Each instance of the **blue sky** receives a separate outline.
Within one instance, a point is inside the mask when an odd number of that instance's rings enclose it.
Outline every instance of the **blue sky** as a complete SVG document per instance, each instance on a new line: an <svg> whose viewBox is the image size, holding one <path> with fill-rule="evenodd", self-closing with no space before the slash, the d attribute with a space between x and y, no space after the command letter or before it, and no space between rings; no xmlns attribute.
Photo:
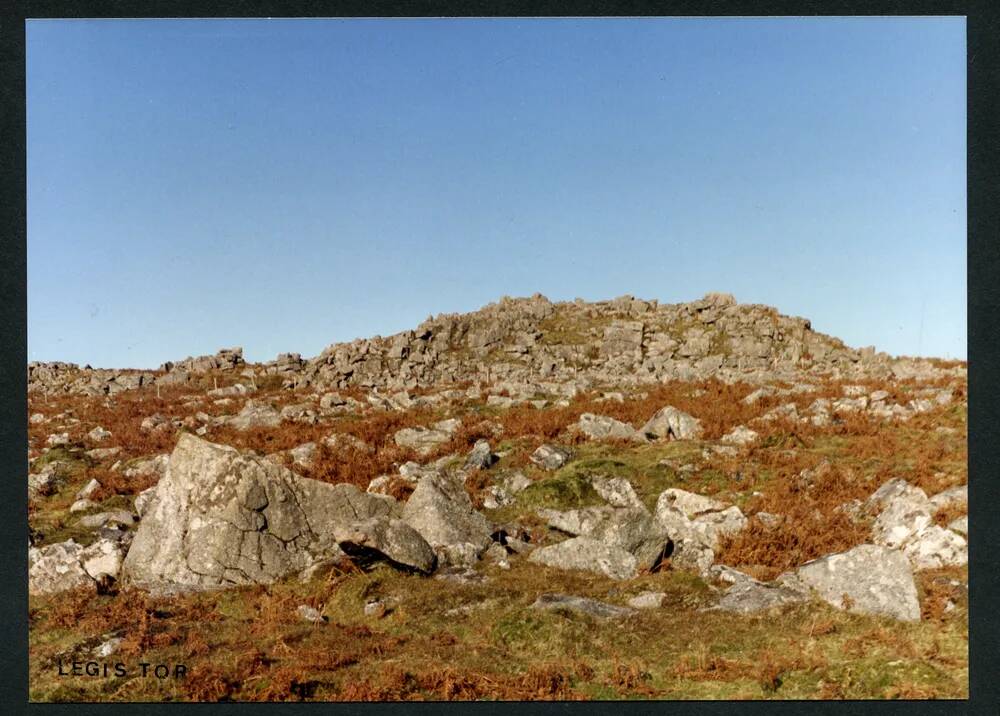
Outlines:
<svg viewBox="0 0 1000 716"><path fill-rule="evenodd" d="M679 303L715 290L811 319L814 329L895 354L966 357L965 24L962 18L749 19L32 21L27 22L28 175L28 360L65 360L105 367L143 367L240 344L249 360L269 360L286 350L312 357L332 342L409 329L431 314L474 310L504 295L543 293L553 300L599 300L627 294Z"/></svg>

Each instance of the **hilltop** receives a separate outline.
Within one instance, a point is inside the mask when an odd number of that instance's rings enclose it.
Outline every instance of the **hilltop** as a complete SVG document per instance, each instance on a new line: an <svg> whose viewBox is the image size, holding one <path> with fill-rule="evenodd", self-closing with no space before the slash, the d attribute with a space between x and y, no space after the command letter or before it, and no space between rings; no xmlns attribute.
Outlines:
<svg viewBox="0 0 1000 716"><path fill-rule="evenodd" d="M30 693L38 701L744 698L962 698L968 696L967 384L965 363L896 358L813 331L808 320L713 293L693 302L665 305L628 296L595 303L506 298L472 313L432 316L412 330L331 345L312 359L285 353L266 363L247 363L239 347L164 363L157 371L96 369L64 363L30 363L28 448ZM100 678L58 675L60 662L138 661L184 666L184 677L146 678L134 671Z"/></svg>

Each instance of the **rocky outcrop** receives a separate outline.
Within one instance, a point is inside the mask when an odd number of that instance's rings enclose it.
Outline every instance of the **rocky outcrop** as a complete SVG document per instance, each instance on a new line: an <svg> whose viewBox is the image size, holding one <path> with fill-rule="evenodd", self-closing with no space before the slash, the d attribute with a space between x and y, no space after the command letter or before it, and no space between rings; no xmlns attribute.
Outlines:
<svg viewBox="0 0 1000 716"><path fill-rule="evenodd" d="M964 368L941 368L927 361L892 358L871 348L853 349L835 338L814 332L808 319L782 315L769 306L737 303L731 295L711 293L696 301L667 305L626 295L609 301L553 303L539 293L529 298L505 298L468 314L438 314L411 330L392 335L332 344L310 360L289 352L253 369L257 373L280 375L286 388L312 386L318 389L365 388L389 392L471 380L484 383L531 384L540 379L560 385L606 383L632 384L677 379L699 379L714 375L726 380L767 378L792 382L809 373L834 377L932 378L964 372ZM160 384L183 384L210 371L231 372L244 368L242 349L236 348L162 365L159 372L93 370L66 363L29 363L29 390L99 395ZM938 398L923 398L928 406Z"/></svg>
<svg viewBox="0 0 1000 716"><path fill-rule="evenodd" d="M319 563L345 556L335 538L338 529L372 518L390 517L397 508L392 498L367 494L348 484L332 485L300 477L269 461L183 433L170 457L166 473L157 485L123 565L123 581L157 592L166 592L271 582Z"/></svg>

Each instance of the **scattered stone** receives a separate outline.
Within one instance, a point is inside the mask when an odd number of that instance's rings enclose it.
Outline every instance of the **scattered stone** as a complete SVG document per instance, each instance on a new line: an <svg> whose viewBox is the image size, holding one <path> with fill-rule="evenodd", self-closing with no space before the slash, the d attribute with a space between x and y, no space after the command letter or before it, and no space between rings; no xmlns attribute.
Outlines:
<svg viewBox="0 0 1000 716"><path fill-rule="evenodd" d="M615 507L625 508L636 507L645 507L631 484L627 479L620 477L613 478L599 477L593 477L591 482L595 490L606 502Z"/></svg>
<svg viewBox="0 0 1000 716"><path fill-rule="evenodd" d="M538 597L531 607L535 609L554 611L566 611L585 614L601 619L623 618L635 613L634 609L612 605L592 599L571 595L552 593L546 593Z"/></svg>
<svg viewBox="0 0 1000 716"><path fill-rule="evenodd" d="M39 548L29 547L29 594L50 594L80 587L96 587L94 580L88 575L80 561L84 548L71 539L66 541Z"/></svg>
<svg viewBox="0 0 1000 716"><path fill-rule="evenodd" d="M418 454L425 455L431 452L440 445L450 440L460 424L456 419L442 421L436 424L431 428L424 427L404 428L395 433L394 440L398 446L411 448L416 450Z"/></svg>
<svg viewBox="0 0 1000 716"><path fill-rule="evenodd" d="M75 497L79 500L89 498L95 491L101 487L100 483L95 479L91 479L85 486L78 491Z"/></svg>
<svg viewBox="0 0 1000 716"><path fill-rule="evenodd" d="M845 552L829 555L802 565L793 573L796 579L815 590L822 599L836 608L856 613L888 616L905 621L917 621L920 617L920 607L910 565L902 552L881 546L868 544L859 546Z"/></svg>
<svg viewBox="0 0 1000 716"><path fill-rule="evenodd" d="M642 609L659 608L666 597L666 592L656 592L646 591L628 600L627 604L631 607L637 609Z"/></svg>
<svg viewBox="0 0 1000 716"><path fill-rule="evenodd" d="M945 490L937 494L930 498L930 502L934 511L938 512L945 509L957 509L955 508L967 509L968 501L968 485L963 485Z"/></svg>
<svg viewBox="0 0 1000 716"><path fill-rule="evenodd" d="M114 523L127 526L133 525L135 521L133 516L130 512L123 510L113 510L85 516L79 519L77 523L79 526L87 528L99 528Z"/></svg>
<svg viewBox="0 0 1000 716"><path fill-rule="evenodd" d="M301 619L314 623L325 623L329 621L328 617L324 616L321 612L313 607L306 605L300 605L297 609L297 613Z"/></svg>
<svg viewBox="0 0 1000 716"><path fill-rule="evenodd" d="M648 438L653 439L696 440L701 436L702 430L700 421L685 413L671 406L667 406L656 412L642 428L640 432Z"/></svg>
<svg viewBox="0 0 1000 716"><path fill-rule="evenodd" d="M580 416L577 425L578 430L591 439L599 440L610 439L617 439L638 442L646 442L645 436L630 425L609 417L585 413Z"/></svg>
<svg viewBox="0 0 1000 716"><path fill-rule="evenodd" d="M751 614L763 611L770 611L791 604L807 601L810 597L807 589L798 589L777 583L762 583L745 575L745 579L737 580L715 606L707 608L742 614Z"/></svg>
<svg viewBox="0 0 1000 716"><path fill-rule="evenodd" d="M902 550L915 570L934 569L949 566L961 566L968 563L968 552L966 540L954 531L942 528L936 525L930 525L905 543Z"/></svg>
<svg viewBox="0 0 1000 716"><path fill-rule="evenodd" d="M412 527L405 522L385 516L380 516L334 529L334 536L340 548L359 566L367 567L376 562L386 560L396 566L427 574L433 572L437 561L434 551L424 538Z"/></svg>
<svg viewBox="0 0 1000 716"><path fill-rule="evenodd" d="M294 465L306 468L311 467L317 456L318 450L317 445L313 442L308 442L291 449L288 451Z"/></svg>
<svg viewBox="0 0 1000 716"><path fill-rule="evenodd" d="M228 426L244 431L252 428L261 427L269 428L278 427L282 421L281 413L270 404L258 400L248 399L239 413L225 421Z"/></svg>
<svg viewBox="0 0 1000 716"><path fill-rule="evenodd" d="M752 443L757 440L758 436L757 432L745 426L738 426L721 438L721 442L742 446Z"/></svg>
<svg viewBox="0 0 1000 716"><path fill-rule="evenodd" d="M140 518L144 516L150 505L151 505L156 493L156 485L139 492L134 499L135 513L140 516Z"/></svg>
<svg viewBox="0 0 1000 716"><path fill-rule="evenodd" d="M88 438L92 441L99 442L111 437L112 433L101 426L96 427L88 433Z"/></svg>
<svg viewBox="0 0 1000 716"><path fill-rule="evenodd" d="M566 464L569 460L571 456L570 451L564 448L543 444L532 453L530 460L543 469L550 470L557 470Z"/></svg>
<svg viewBox="0 0 1000 716"><path fill-rule="evenodd" d="M76 500L69 508L69 513L74 513L83 512L88 510L95 506L95 503L88 499L85 498Z"/></svg>
<svg viewBox="0 0 1000 716"><path fill-rule="evenodd" d="M97 658L106 658L116 653L119 649L123 641L123 637L112 637L103 642L90 652Z"/></svg>
<svg viewBox="0 0 1000 716"><path fill-rule="evenodd" d="M610 545L593 537L580 536L552 545L535 549L528 557L530 561L556 568L589 571L603 574L613 579L621 580L634 578L638 573L636 557L621 547Z"/></svg>
<svg viewBox="0 0 1000 716"><path fill-rule="evenodd" d="M492 452L489 442L485 439L481 439L476 442L469 454L464 465L468 468L479 469L487 469L500 459Z"/></svg>
<svg viewBox="0 0 1000 716"><path fill-rule="evenodd" d="M401 518L418 532L435 550L443 564L454 564L457 556L455 550L469 551L459 545L469 545L476 558L489 546L491 530L485 517L474 509L463 484L457 479L441 473L433 473L424 476L419 482L403 508Z"/></svg>
<svg viewBox="0 0 1000 716"><path fill-rule="evenodd" d="M122 451L122 447L110 447L106 448L96 448L86 451L85 454L89 457L95 460L102 460L116 456Z"/></svg>
<svg viewBox="0 0 1000 716"><path fill-rule="evenodd" d="M103 538L82 550L79 556L80 562L87 574L96 581L105 576L114 578L118 577L123 561L124 555L120 541Z"/></svg>

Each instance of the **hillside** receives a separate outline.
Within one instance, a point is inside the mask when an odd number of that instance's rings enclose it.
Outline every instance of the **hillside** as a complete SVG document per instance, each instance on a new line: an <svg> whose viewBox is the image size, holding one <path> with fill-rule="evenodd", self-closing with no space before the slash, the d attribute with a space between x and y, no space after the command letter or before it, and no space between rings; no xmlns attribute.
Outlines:
<svg viewBox="0 0 1000 716"><path fill-rule="evenodd" d="M713 293L695 302L667 305L627 297L596 303L506 298L472 313L433 316L409 332L331 345L312 359L286 353L267 363L246 363L239 348L164 363L158 370L94 369L59 362L29 364L29 553L30 697L36 701L520 699L965 698L968 694L966 365L955 361L898 359L815 332L808 321ZM113 666L99 677L61 672L73 661ZM142 674L139 663L169 665L169 676Z"/></svg>

